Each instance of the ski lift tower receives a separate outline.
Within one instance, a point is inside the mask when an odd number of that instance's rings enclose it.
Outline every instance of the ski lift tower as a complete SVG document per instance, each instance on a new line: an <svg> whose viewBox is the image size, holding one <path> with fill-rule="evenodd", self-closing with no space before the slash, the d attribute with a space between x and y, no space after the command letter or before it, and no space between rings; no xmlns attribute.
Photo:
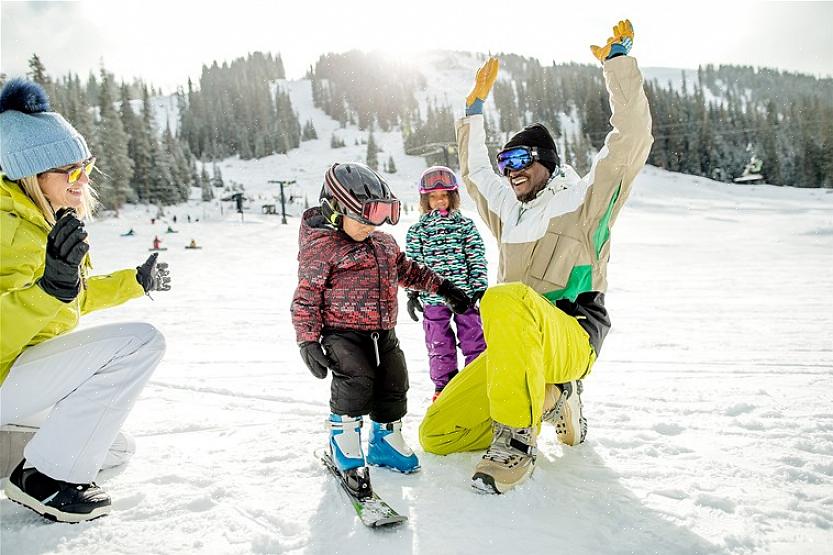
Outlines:
<svg viewBox="0 0 833 555"><path fill-rule="evenodd" d="M281 224L287 224L286 216L284 187L295 184L297 180L268 180L267 183L272 184L279 184L280 188L281 209L282 217Z"/></svg>

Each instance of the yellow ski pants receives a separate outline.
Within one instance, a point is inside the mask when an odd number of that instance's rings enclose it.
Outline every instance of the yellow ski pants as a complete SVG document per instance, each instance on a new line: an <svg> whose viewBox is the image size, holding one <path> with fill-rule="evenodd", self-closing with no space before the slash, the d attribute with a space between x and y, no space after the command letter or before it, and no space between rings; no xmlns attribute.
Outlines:
<svg viewBox="0 0 833 555"><path fill-rule="evenodd" d="M492 438L491 425L492 420L514 427L540 426L546 383L562 383L578 379L587 373L596 359L587 334L575 318L566 314L528 286L515 282L489 287L481 301L481 313L487 349L453 378L427 412L420 426L420 443L426 451L437 454L486 449Z"/></svg>

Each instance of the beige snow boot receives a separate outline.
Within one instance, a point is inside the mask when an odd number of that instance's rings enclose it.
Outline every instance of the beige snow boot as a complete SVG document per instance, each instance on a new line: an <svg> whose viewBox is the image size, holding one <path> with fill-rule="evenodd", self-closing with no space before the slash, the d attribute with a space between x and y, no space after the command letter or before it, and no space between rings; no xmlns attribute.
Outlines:
<svg viewBox="0 0 833 555"><path fill-rule="evenodd" d="M520 484L528 478L534 470L535 460L537 454L536 441L536 431L534 427L526 428L515 428L493 421L493 439L491 445L475 468L475 472L472 478L472 487L483 492L501 494Z"/></svg>
<svg viewBox="0 0 833 555"><path fill-rule="evenodd" d="M587 422L582 413L582 404L580 396L583 390L582 380L578 380L560 384L546 384L542 420L555 426L557 436L560 442L573 447L585 441L587 430Z"/></svg>

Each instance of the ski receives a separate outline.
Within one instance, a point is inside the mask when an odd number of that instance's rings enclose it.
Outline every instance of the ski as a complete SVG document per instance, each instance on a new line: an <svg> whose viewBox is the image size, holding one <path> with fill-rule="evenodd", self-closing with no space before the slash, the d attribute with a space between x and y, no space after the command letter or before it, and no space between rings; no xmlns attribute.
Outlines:
<svg viewBox="0 0 833 555"><path fill-rule="evenodd" d="M384 501L374 492L366 498L358 498L345 484L337 467L328 452L316 452L321 461L337 481L349 499L357 515L363 524L369 527L379 527L397 524L407 521L408 517L398 513Z"/></svg>

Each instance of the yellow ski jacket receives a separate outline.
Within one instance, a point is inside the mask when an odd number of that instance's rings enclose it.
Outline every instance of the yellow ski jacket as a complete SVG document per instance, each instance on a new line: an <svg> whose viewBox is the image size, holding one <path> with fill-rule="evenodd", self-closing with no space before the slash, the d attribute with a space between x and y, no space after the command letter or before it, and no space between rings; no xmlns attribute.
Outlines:
<svg viewBox="0 0 833 555"><path fill-rule="evenodd" d="M145 292L136 279L136 269L125 269L109 275L85 277L91 266L88 256L82 265L82 291L75 300L65 303L44 292L37 283L44 271L47 236L51 228L35 204L16 183L3 177L0 183L0 385L4 381L17 357L26 349L75 328L82 314L118 305L130 299L142 296Z"/></svg>

